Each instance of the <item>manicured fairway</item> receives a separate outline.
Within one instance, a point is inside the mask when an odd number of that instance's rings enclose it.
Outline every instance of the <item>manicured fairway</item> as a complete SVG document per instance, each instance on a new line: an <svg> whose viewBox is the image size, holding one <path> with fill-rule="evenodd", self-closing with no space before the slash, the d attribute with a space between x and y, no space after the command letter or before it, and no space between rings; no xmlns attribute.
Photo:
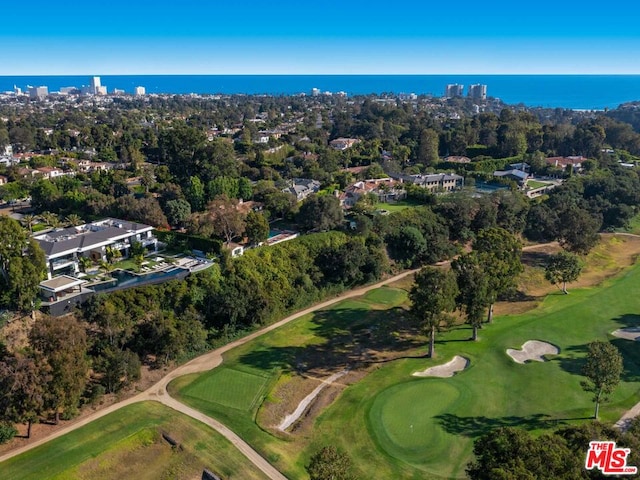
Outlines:
<svg viewBox="0 0 640 480"><path fill-rule="evenodd" d="M46 479L67 480L106 480L119 479L154 480L162 478L199 478L203 468L208 468L227 479L262 479L267 478L259 471L229 442L207 426L153 401L130 405L70 433L0 464L0 477L4 480L42 480ZM161 432L167 432L183 446L181 450L172 449L161 437Z"/></svg>

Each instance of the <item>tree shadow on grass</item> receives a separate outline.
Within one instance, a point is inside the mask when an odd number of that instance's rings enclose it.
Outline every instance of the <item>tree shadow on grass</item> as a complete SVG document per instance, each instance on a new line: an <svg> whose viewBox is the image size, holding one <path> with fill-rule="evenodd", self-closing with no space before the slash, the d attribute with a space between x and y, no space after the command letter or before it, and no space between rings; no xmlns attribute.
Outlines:
<svg viewBox="0 0 640 480"><path fill-rule="evenodd" d="M547 360L553 362L557 362L562 370L570 374L582 376L582 369L585 363L585 358L588 349L588 345L580 345L567 347L562 350L562 356L553 356L547 357Z"/></svg>
<svg viewBox="0 0 640 480"><path fill-rule="evenodd" d="M521 257L522 263L528 266L533 267L538 267L542 268L546 267L549 263L551 254L547 252L533 251L523 251Z"/></svg>
<svg viewBox="0 0 640 480"><path fill-rule="evenodd" d="M508 416L495 418L491 418L484 416L466 417L462 417L452 414L442 414L434 417L442 428L450 434L461 435L473 438L478 437L494 429L502 427L516 427L523 428L528 430L554 428L561 425L565 425L568 420L578 420L568 418L562 419L554 418L545 414L538 414L526 416Z"/></svg>
<svg viewBox="0 0 640 480"><path fill-rule="evenodd" d="M311 322L311 330L316 336L309 345L289 346L271 346L254 350L240 356L238 362L262 370L269 371L277 368L285 371L303 373L315 370L334 370L347 367L352 368L381 361L379 353L394 352L400 354L425 345L416 337L420 330L408 318L404 309L397 307L386 310L372 310L365 308L357 308L333 309L316 312Z"/></svg>
<svg viewBox="0 0 640 480"><path fill-rule="evenodd" d="M618 348L624 359L624 368L621 379L626 382L636 382L640 381L640 342L622 338L615 338L610 342ZM640 327L640 315L636 314L625 314L613 319L613 321L619 324L621 328L636 328ZM640 336L640 332L637 334Z"/></svg>

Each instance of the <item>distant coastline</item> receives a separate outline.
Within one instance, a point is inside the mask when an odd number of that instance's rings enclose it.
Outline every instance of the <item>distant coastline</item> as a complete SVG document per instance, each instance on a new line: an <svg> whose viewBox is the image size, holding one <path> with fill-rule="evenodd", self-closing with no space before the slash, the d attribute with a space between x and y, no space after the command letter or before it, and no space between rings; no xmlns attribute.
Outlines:
<svg viewBox="0 0 640 480"><path fill-rule="evenodd" d="M15 86L25 89L27 85L37 86L46 84L51 92L69 86L80 87L88 84L92 75L100 75L109 92L118 89L132 94L136 86L144 86L147 94L192 94L213 95L217 94L286 95L309 94L314 87L323 92L344 92L349 95L394 93L442 96L447 84L486 84L488 96L498 98L508 104L523 104L530 107L565 108L591 110L613 109L624 103L640 99L640 75L377 75L103 75L96 72L89 75L57 76L0 76L0 92L9 91Z"/></svg>

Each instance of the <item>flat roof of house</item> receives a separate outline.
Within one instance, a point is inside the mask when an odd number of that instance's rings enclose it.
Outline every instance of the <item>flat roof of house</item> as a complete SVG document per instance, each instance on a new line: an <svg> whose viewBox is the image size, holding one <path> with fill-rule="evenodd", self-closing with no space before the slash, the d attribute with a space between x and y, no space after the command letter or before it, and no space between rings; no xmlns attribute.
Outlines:
<svg viewBox="0 0 640 480"><path fill-rule="evenodd" d="M153 227L144 224L109 218L80 226L62 229L35 236L34 237L47 256L50 256L69 251L86 251L93 247L112 241L116 241L138 233L151 230Z"/></svg>
<svg viewBox="0 0 640 480"><path fill-rule="evenodd" d="M40 287L45 289L56 293L73 287L78 286L87 282L84 280L79 279L66 275L60 275L62 276L55 277L49 280L44 281L40 283Z"/></svg>

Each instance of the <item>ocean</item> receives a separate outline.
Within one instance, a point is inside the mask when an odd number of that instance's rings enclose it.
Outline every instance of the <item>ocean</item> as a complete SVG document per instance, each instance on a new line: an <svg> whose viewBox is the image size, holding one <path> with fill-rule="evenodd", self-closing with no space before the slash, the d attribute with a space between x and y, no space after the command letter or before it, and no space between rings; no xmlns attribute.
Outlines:
<svg viewBox="0 0 640 480"><path fill-rule="evenodd" d="M447 84L461 84L465 86L465 95L469 84L486 84L488 96L498 98L508 104L522 104L532 107L543 107L597 110L612 109L623 103L640 99L640 75L101 75L101 84L107 86L109 92L116 88L132 94L136 86L145 86L147 94L258 94L281 95L309 94L314 87L324 92L345 92L349 95L393 93L410 93L442 96ZM79 87L90 84L90 76L0 76L0 92L13 90L14 85L24 90L28 86L47 86L51 92L70 86Z"/></svg>

